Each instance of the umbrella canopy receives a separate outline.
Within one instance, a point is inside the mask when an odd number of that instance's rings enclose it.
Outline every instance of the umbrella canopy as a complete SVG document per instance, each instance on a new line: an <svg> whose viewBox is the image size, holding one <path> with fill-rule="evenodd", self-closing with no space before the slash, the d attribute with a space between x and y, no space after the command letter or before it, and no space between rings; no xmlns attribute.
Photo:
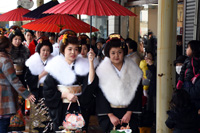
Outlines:
<svg viewBox="0 0 200 133"><path fill-rule="evenodd" d="M0 16L0 21L19 21L28 20L32 20L32 19L24 17L22 16L25 14L29 12L30 12L30 10L23 8L20 6L18 8L10 11L1 15Z"/></svg>
<svg viewBox="0 0 200 133"><path fill-rule="evenodd" d="M42 14L43 12L56 5L60 3L56 0L51 0L51 1L47 3L40 6L32 11L31 11L26 14L22 16L25 17L38 19L49 15L50 14Z"/></svg>
<svg viewBox="0 0 200 133"><path fill-rule="evenodd" d="M67 15L67 14L56 14L48 16L47 16L34 21L29 23L22 26L24 28L38 31L51 32L60 32L60 30L64 29L68 29L72 30L77 33L81 33L90 32L90 25L80 20L75 18L75 17ZM92 27L92 31L94 32L99 30L94 27Z"/></svg>
<svg viewBox="0 0 200 133"><path fill-rule="evenodd" d="M131 11L117 3L111 0L66 0L66 1L51 8L44 12L44 13L63 14L83 14L93 16L112 16L110 15L119 16L137 16L137 15L131 12Z"/></svg>

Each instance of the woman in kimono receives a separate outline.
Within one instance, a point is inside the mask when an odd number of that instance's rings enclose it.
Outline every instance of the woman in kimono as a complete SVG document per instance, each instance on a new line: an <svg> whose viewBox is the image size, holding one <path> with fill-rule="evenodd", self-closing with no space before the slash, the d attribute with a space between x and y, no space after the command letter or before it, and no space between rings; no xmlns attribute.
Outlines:
<svg viewBox="0 0 200 133"><path fill-rule="evenodd" d="M99 120L99 123L104 132L110 132L115 126L118 130L121 126L126 127L128 123L130 127L134 133L139 133L137 119L137 113L141 113L142 103L142 87L140 84L142 76L142 72L136 63L133 62L130 58L126 57L128 51L127 47L122 38L119 34L111 34L107 42L105 49L105 58L100 64L96 70L96 74L98 78L94 80L98 79L99 84L98 85L99 87L96 93L96 109Z"/></svg>
<svg viewBox="0 0 200 133"><path fill-rule="evenodd" d="M90 50L89 63L89 68L91 69L86 68L88 63L88 60L83 60L83 58L81 58L77 57L79 53L79 44L78 39L75 35L75 34L70 33L73 31L70 31L70 32L63 35L63 38L61 46L60 51L63 55L58 56L54 57L52 61L45 67L45 69L48 73L47 77L44 83L44 92L45 102L48 107L49 107L49 111L51 118L53 121L53 127L54 131L59 131L58 127L61 126L66 114L67 108L70 102L72 102L71 106L69 111L73 112L78 110L78 105L76 101L79 99L81 107L82 114L85 120L86 113L86 109L87 111L90 106L89 103L89 96L88 98L84 91L93 86L94 85L89 83L93 82L94 76L90 76L94 74L94 66L92 62L94 58L95 54L92 50ZM79 94L75 94L71 92L65 91L61 91L56 87L59 85L65 86L69 86L76 85L81 86L82 90ZM87 128L86 126L83 130Z"/></svg>
<svg viewBox="0 0 200 133"><path fill-rule="evenodd" d="M36 50L36 53L31 56L26 62L26 67L28 67L25 78L26 80L26 82L30 90L34 95L36 99L36 100L35 104L31 104L31 110L30 114L31 122L32 123L30 129L32 130L34 129L39 131L40 132L41 132L48 129L47 126L44 130L45 125L48 125L49 120L48 115L47 107L44 105L43 88L43 84L45 79L47 75L47 73L44 69L45 66L51 61L53 57L51 54L53 50L52 45L48 39L49 38L42 37L39 42L38 46ZM38 124L35 124L37 120ZM43 107L39 106L42 105ZM43 112L42 110L43 108Z"/></svg>
<svg viewBox="0 0 200 133"><path fill-rule="evenodd" d="M13 59L14 69L15 67L16 74L25 87L26 87L26 84L24 78L25 72L26 70L25 65L25 61L29 58L30 54L30 52L28 48L22 44L24 37L24 36L20 30L19 29L15 29L17 30L14 30L10 33L9 38L12 44L10 52L9 52L11 56L12 61Z"/></svg>

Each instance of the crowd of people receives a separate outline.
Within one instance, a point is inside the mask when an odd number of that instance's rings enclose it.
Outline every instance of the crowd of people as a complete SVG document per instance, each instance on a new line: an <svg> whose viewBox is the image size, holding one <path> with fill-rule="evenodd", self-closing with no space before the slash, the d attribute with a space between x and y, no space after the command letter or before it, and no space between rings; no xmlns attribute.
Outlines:
<svg viewBox="0 0 200 133"><path fill-rule="evenodd" d="M3 30L1 30L0 41L0 64L1 80L0 78L1 93L0 97L1 101L0 108L0 133L6 133L11 128L16 119L15 115L19 113L17 105L19 105L18 97L15 92L31 102L30 113L24 112L23 106L19 106L23 115L29 115L29 130L33 132L52 132L59 131L65 120L67 112L76 112L80 111L85 121L84 127L82 127L82 131L88 131L89 117L94 114L98 117L98 122L102 131L108 133L114 129L130 129L135 133L148 133L153 132L153 127L155 130L156 120L156 42L150 32L146 47L141 39L138 45L136 41L129 38L124 39L121 35L113 33L109 35L107 39L93 37L90 45L90 38L85 34L78 35L73 30L64 29L58 34L27 30L23 33L20 27L11 27L9 35L3 34ZM167 126L177 132L188 129L190 133L197 132L199 119L199 85L200 65L199 56L200 50L199 41L189 41L186 53L188 57L184 56L178 57L174 64L176 68L177 76L177 89L174 93L170 105L170 109L167 113L169 117L166 122Z"/></svg>

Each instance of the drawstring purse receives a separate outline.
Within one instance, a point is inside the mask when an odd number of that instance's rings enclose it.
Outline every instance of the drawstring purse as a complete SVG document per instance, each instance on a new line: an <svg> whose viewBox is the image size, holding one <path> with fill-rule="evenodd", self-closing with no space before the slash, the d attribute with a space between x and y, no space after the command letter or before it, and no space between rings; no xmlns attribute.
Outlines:
<svg viewBox="0 0 200 133"><path fill-rule="evenodd" d="M67 130L72 130L81 129L85 124L84 118L83 117L81 113L81 110L79 101L77 100L79 111L80 112L75 112L75 111L72 113L69 112L69 109L71 105L71 102L69 103L66 114L65 118L63 122L63 127Z"/></svg>

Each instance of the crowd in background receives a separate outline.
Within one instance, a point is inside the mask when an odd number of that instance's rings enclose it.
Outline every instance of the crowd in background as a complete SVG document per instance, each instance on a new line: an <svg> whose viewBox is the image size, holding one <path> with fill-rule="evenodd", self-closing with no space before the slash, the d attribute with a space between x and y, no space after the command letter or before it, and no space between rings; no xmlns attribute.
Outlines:
<svg viewBox="0 0 200 133"><path fill-rule="evenodd" d="M23 33L20 27L16 26L11 26L9 34L4 32L2 28L0 30L1 34L0 39L0 62L1 76L0 83L2 91L0 97L1 97L0 116L0 132L3 133L9 131L17 130L21 131L24 124L24 116L30 118L30 123L29 130L40 132L54 132L60 130L59 128L65 119L65 114L67 111L78 111L78 106L77 101L80 102L81 112L85 121L85 124L82 130L88 131L89 119L91 115L97 115L102 132L110 132L114 127L117 129L130 129L135 133L148 133L155 132L156 118L156 74L157 40L151 31L146 39L141 37L138 43L130 38L123 39L121 35L113 33L109 35L107 39L92 37L90 42L90 38L85 34L81 34L77 36L77 33L67 29L62 30L59 34L28 30ZM199 59L200 47L199 41L189 41L185 56L184 57L178 48L177 59L173 62L177 73L176 77L177 87L175 90L170 103L170 110L166 113L170 116L166 121L166 125L174 131L178 133L183 130L193 133L198 132L199 114L199 87L200 63ZM61 86L70 88L76 86L82 90L78 93L69 91L62 91ZM29 109L24 104L27 97L31 101ZM17 96L14 92L13 87L21 96ZM66 109L70 103L71 107L70 110ZM9 107L4 104L11 103ZM177 47L179 46L179 38Z"/></svg>

